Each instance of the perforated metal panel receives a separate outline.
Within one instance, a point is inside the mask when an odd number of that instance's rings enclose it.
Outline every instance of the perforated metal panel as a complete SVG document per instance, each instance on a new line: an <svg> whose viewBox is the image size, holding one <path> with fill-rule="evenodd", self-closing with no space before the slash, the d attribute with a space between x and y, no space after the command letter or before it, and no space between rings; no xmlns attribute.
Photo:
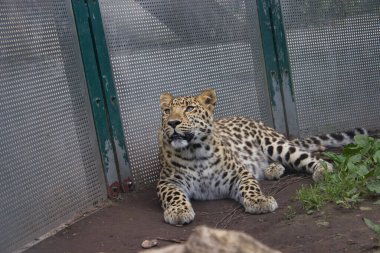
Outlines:
<svg viewBox="0 0 380 253"><path fill-rule="evenodd" d="M231 0L206 1L202 0L186 1L154 0L139 1L125 0L100 0L101 10L117 88L130 161L136 184L155 182L159 172L157 134L160 123L159 95L166 90L176 95L196 95L203 89L212 87L216 88L218 96L217 116L244 115L254 117L271 125L271 121L265 84L265 74L257 16L257 11L253 1Z"/></svg>
<svg viewBox="0 0 380 253"><path fill-rule="evenodd" d="M70 5L61 0L50 1L38 0L33 1L15 0L1 0L0 5L0 184L0 252L10 252L31 241L71 218L78 215L106 197L104 181L101 171L96 139L84 82L76 36Z"/></svg>
<svg viewBox="0 0 380 253"><path fill-rule="evenodd" d="M290 58L293 81L295 100L297 106L300 134L301 136L347 129L361 126L380 130L380 0L367 0L363 1L349 0L342 1L334 0L281 0L286 35Z"/></svg>

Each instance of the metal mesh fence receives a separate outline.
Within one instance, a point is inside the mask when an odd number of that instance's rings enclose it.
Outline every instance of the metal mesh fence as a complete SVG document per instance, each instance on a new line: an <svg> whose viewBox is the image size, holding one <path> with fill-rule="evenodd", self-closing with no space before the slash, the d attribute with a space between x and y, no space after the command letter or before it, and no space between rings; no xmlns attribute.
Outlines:
<svg viewBox="0 0 380 253"><path fill-rule="evenodd" d="M93 124L86 93L75 31L69 1L43 1L1 0L0 6L0 164L0 252L10 252L31 241L92 206L106 197L104 181L101 171Z"/></svg>
<svg viewBox="0 0 380 253"><path fill-rule="evenodd" d="M281 4L291 66L295 99L300 132L300 136L350 129L356 127L365 127L371 129L380 129L380 36L380 1L376 0L355 1L351 0L342 1L324 0L319 1L307 0L282 0Z"/></svg>
<svg viewBox="0 0 380 253"><path fill-rule="evenodd" d="M250 116L272 125L265 84L265 73L256 6L250 1L238 1L228 0L206 1L202 0L186 1L152 0L143 1L101 0L100 4L118 95L130 161L136 184L155 182L159 172L157 134L160 123L159 94L167 90L175 95L195 95L203 89L211 87L216 88L218 96L217 117L232 115Z"/></svg>

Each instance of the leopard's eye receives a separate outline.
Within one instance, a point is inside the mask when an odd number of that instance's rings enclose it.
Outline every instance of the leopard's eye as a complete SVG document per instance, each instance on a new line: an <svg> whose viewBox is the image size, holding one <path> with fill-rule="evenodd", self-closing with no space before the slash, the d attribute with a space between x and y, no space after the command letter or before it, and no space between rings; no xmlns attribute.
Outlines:
<svg viewBox="0 0 380 253"><path fill-rule="evenodd" d="M164 109L164 114L170 114L171 110L168 108L166 109Z"/></svg>
<svg viewBox="0 0 380 253"><path fill-rule="evenodd" d="M195 107L193 106L188 106L185 111L188 112L189 112L193 111Z"/></svg>

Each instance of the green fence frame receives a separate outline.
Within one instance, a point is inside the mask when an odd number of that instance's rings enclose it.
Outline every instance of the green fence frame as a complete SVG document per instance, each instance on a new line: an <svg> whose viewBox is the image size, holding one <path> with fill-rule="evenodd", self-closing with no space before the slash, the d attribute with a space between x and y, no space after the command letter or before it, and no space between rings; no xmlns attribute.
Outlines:
<svg viewBox="0 0 380 253"><path fill-rule="evenodd" d="M101 15L99 4L98 0L71 0L81 50L81 54L85 72L99 144L106 179L108 183L108 194L112 197L117 196L121 191L125 192L133 187L133 179L128 157L117 94L113 79L112 70ZM280 0L256 0L264 55L269 94L274 126L278 131L291 136L298 136L298 122L296 116L296 109L294 101L288 53L282 19Z"/></svg>

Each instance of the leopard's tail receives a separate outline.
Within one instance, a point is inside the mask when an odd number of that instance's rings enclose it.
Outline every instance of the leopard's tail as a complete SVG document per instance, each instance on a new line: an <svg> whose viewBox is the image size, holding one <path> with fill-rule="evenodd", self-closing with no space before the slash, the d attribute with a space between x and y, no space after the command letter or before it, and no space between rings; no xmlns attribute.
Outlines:
<svg viewBox="0 0 380 253"><path fill-rule="evenodd" d="M356 128L356 129L348 131L337 133L333 133L322 135L309 137L304 139L298 139L292 140L295 144L305 150L311 151L323 151L327 148L338 148L348 144L353 143L355 135L368 135L368 130L363 128Z"/></svg>

